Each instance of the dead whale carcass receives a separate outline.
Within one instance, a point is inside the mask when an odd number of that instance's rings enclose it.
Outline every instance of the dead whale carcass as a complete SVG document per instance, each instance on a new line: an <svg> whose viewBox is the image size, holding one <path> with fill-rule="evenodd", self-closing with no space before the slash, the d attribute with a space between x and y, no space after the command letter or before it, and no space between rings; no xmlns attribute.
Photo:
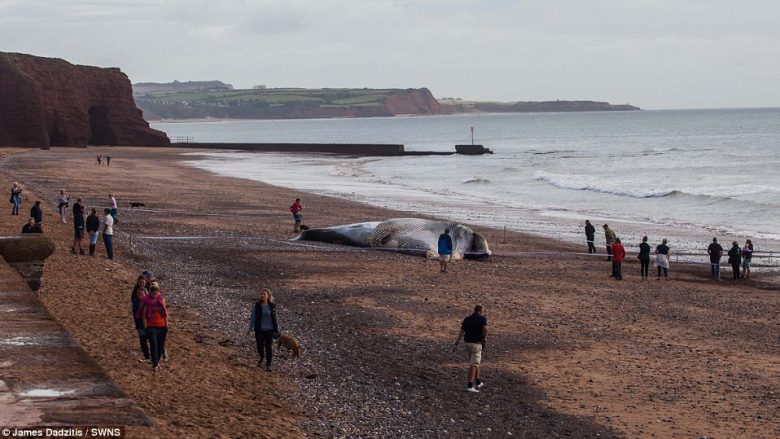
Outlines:
<svg viewBox="0 0 780 439"><path fill-rule="evenodd" d="M326 228L305 230L297 239L301 240L318 241L362 247L387 248L406 250L413 252L424 252L428 258L438 256L437 250L438 236L449 228L453 243L453 259L468 258L481 258L492 254L483 235L465 226L456 223L414 218L398 218L384 221L378 221L336 226Z"/></svg>

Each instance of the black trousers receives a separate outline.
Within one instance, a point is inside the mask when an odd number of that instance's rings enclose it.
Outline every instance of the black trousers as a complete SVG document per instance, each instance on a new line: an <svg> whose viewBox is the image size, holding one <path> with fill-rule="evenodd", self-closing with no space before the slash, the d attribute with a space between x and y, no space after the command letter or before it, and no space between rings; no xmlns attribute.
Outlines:
<svg viewBox="0 0 780 439"><path fill-rule="evenodd" d="M740 279L740 264L731 264L733 271L733 279Z"/></svg>
<svg viewBox="0 0 780 439"><path fill-rule="evenodd" d="M168 327L147 327L145 330L149 341L151 354L152 364L155 368L159 363L159 361L165 349L165 343Z"/></svg>
<svg viewBox="0 0 780 439"><path fill-rule="evenodd" d="M588 247L588 253L597 253L596 247L595 246L592 239L587 241Z"/></svg>
<svg viewBox="0 0 780 439"><path fill-rule="evenodd" d="M640 259L641 269L641 274L642 278L647 278L648 276L650 259Z"/></svg>
<svg viewBox="0 0 780 439"><path fill-rule="evenodd" d="M146 333L146 329L137 329L137 331L139 338L141 349L145 359L150 359L150 354L149 339Z"/></svg>
<svg viewBox="0 0 780 439"><path fill-rule="evenodd" d="M613 260L612 263L612 267L613 277L618 280L622 280L621 263Z"/></svg>
<svg viewBox="0 0 780 439"><path fill-rule="evenodd" d="M268 330L266 331L255 331L257 349L261 362L264 358L267 366L270 366L273 356L272 348L273 342L273 338L274 330Z"/></svg>
<svg viewBox="0 0 780 439"><path fill-rule="evenodd" d="M612 252L612 244L607 244L606 247L606 251L608 256L607 260L610 261L612 260L612 256L611 258Z"/></svg>

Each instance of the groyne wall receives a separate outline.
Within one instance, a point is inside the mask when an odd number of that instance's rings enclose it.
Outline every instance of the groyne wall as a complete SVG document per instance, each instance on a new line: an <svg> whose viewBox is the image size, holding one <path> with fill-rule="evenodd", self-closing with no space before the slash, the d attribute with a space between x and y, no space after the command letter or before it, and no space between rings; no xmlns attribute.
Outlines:
<svg viewBox="0 0 780 439"><path fill-rule="evenodd" d="M173 143L174 147L206 149L219 149L253 151L268 152L308 152L342 154L350 155L369 156L400 156L405 154L404 145L398 144L339 144L317 143Z"/></svg>

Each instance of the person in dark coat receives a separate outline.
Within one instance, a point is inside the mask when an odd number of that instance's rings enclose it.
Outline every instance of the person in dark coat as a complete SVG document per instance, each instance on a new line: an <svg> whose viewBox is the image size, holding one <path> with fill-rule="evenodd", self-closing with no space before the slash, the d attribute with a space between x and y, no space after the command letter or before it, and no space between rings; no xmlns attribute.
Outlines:
<svg viewBox="0 0 780 439"><path fill-rule="evenodd" d="M718 242L715 236L712 241L707 250L707 252L710 258L711 266L711 275L714 280L720 280L720 262L723 252L723 248Z"/></svg>
<svg viewBox="0 0 780 439"><path fill-rule="evenodd" d="M585 220L585 230L586 238L588 246L588 253L597 253L596 248L594 243L595 237L595 227L591 224L589 220Z"/></svg>
<svg viewBox="0 0 780 439"><path fill-rule="evenodd" d="M97 242L99 235L100 224L100 220L97 214L97 209L92 207L91 213L86 220L86 229L89 235L89 255L94 257Z"/></svg>
<svg viewBox="0 0 780 439"><path fill-rule="evenodd" d="M640 270L642 279L644 280L648 278L650 258L651 246L647 243L648 237L644 235L642 242L639 246L639 253L637 257L639 259L641 266Z"/></svg>
<svg viewBox="0 0 780 439"><path fill-rule="evenodd" d="M84 234L85 219L84 218L85 208L80 197L73 206L72 211L73 211L74 231L74 238L72 243L71 252L72 254L76 254L76 247L78 247L78 254L85 255L85 253L82 247L82 241Z"/></svg>
<svg viewBox="0 0 780 439"><path fill-rule="evenodd" d="M271 364L273 356L272 348L273 338L280 335L277 321L276 310L276 306L273 300L273 295L269 289L263 289L261 295L261 300L255 303L252 309L247 335L254 331L256 340L256 345L259 356L258 367L261 367L264 360L266 370L271 372Z"/></svg>
<svg viewBox="0 0 780 439"><path fill-rule="evenodd" d="M43 233L43 231L41 225L37 223L36 222L34 218L30 218L28 223L23 226L21 233L25 234L28 233Z"/></svg>
<svg viewBox="0 0 780 439"><path fill-rule="evenodd" d="M30 213L30 217L34 218L37 224L41 224L42 222L43 216L41 206L41 201L37 200L34 205L31 209Z"/></svg>
<svg viewBox="0 0 780 439"><path fill-rule="evenodd" d="M738 241L733 241L732 246L728 253L728 263L732 266L733 274L733 279L736 280L740 279L740 268L742 261L742 250L739 246Z"/></svg>

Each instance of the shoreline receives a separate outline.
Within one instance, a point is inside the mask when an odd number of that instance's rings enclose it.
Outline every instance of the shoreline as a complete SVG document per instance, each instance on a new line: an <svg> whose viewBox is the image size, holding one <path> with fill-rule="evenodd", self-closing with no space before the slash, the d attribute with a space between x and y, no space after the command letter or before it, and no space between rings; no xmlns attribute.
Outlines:
<svg viewBox="0 0 780 439"><path fill-rule="evenodd" d="M602 214L586 215L580 212L569 211L565 214L554 209L504 206L493 206L493 202L452 198L425 191L396 187L406 192L403 197L397 196L383 197L381 192L366 194L355 191L330 189L334 182L323 183L315 190L313 181L292 179L275 174L272 164L249 173L239 166L224 167L218 164L232 159L236 165L241 159L230 155L246 151L200 151L186 154L193 160L186 160L185 164L217 175L245 179L307 192L314 195L335 197L376 207L462 222L474 228L486 227L499 231L506 227L508 231L562 242L580 247L585 247L583 224L585 219L590 219L594 224L609 223L622 239L628 251L635 252L643 235L651 236L651 245L658 244L663 237L669 239L673 251L687 254L680 262L707 264L706 248L714 234L724 241L737 240L741 244L745 238L750 238L760 246L762 250L780 257L780 240L759 237L743 233L738 234L724 227L720 229L705 225L680 224L625 218L608 218ZM361 157L356 159L347 159L357 167L377 159L369 157ZM604 252L603 232L597 227L597 248ZM300 155L275 151L278 158L300 159ZM780 270L780 258L773 258L766 263L772 266L774 271ZM362 183L357 180L346 180L346 188L353 184L359 191ZM307 160L318 162L318 155L304 155ZM328 167L332 166L337 168L341 165L333 161ZM333 159L323 155L322 160ZM319 225L324 227L336 224ZM321 165L324 171L327 165Z"/></svg>
<svg viewBox="0 0 780 439"><path fill-rule="evenodd" d="M504 240L500 230L481 228L497 255L485 262L457 261L448 276L436 274L436 263L416 257L382 252L301 251L279 243L292 236L287 204L299 191L192 169L177 150L146 148L91 148L83 151L55 149L2 157L0 172L44 193L50 234L58 236L58 252L46 268L42 295L46 304L117 382L167 429L180 434L228 432L212 421L233 416L233 426L250 431L257 419L243 411L274 402L281 405L263 419L272 423L289 411L309 414L292 421L314 436L421 436L441 434L504 435L617 436L684 435L773 437L780 433L777 410L762 384L771 381L778 362L778 328L770 323L780 310L775 288L760 276L747 283L711 283L700 266L674 265L672 282L641 282L634 273L638 264L628 259L622 284L608 279L606 262L567 255L516 257L510 254L531 249L570 251L580 246L513 232ZM137 269L154 267L177 318L167 377L208 380L197 388L197 396L220 407L215 414L209 405L187 400L164 378L165 392L153 401L142 391L148 372L126 362L137 354L126 309L127 281ZM114 190L120 200L119 261L107 266L120 276L106 284L103 262L66 254L70 229L54 223L52 202L59 186L99 207L107 190ZM269 376L254 367L253 342L244 336L247 308L262 285L275 291L285 329L303 341L302 359L279 358L271 383L272 399L243 392ZM464 359L448 351L460 321L477 300L486 305L492 328L483 370L488 384L479 396L463 392ZM303 194L305 220L338 224L410 214L314 194ZM134 254L129 254L127 233L137 236L216 236L213 240L153 241L133 240ZM79 315L93 299L100 319L97 332ZM115 152L111 168L94 166L94 151ZM76 284L91 291L94 284L108 285L105 292L87 297L77 294ZM204 215L178 216L179 211L234 214L234 220ZM131 201L144 201L153 212L133 211L126 206ZM253 235L267 240L219 239ZM88 273L84 283L69 273ZM474 405L491 407L476 415ZM228 339L233 348L218 345Z"/></svg>

